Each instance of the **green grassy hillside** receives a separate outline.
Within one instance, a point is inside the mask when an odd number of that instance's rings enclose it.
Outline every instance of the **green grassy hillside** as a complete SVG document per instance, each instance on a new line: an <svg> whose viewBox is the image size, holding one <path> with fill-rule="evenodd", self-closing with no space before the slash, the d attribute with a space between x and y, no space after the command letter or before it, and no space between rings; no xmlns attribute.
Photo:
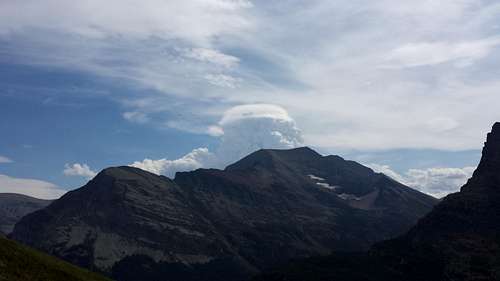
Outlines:
<svg viewBox="0 0 500 281"><path fill-rule="evenodd" d="M20 280L41 281L70 281L74 280L83 281L98 281L111 280L97 274L75 266L56 258L22 245L16 242L3 238L0 234L0 281L16 281Z"/></svg>

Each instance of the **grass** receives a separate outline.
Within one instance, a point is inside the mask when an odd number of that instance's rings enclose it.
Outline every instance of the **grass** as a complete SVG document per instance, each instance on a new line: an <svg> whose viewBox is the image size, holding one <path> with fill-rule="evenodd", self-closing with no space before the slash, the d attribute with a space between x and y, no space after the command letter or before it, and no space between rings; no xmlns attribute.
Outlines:
<svg viewBox="0 0 500 281"><path fill-rule="evenodd" d="M7 239L0 236L0 281L19 281L23 280L38 281L109 281L109 279L98 274L78 267L74 265L15 242Z"/></svg>

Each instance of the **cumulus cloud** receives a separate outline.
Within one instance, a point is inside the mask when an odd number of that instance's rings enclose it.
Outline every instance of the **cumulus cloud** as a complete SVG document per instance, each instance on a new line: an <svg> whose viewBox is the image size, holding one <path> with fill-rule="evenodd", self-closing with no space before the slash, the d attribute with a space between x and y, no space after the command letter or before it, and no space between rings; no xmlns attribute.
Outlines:
<svg viewBox="0 0 500 281"><path fill-rule="evenodd" d="M97 174L95 171L91 170L89 166L86 164L73 163L75 164L65 164L65 169L63 170L63 174L67 176L78 176L87 178L91 178L95 176Z"/></svg>
<svg viewBox="0 0 500 281"><path fill-rule="evenodd" d="M270 104L248 104L234 107L225 112L219 123L220 128L224 133L221 138L221 142L216 152L220 165L224 166L232 162L236 161L250 153L262 148L288 149L302 145L303 142L301 132L294 121L285 109L279 106Z"/></svg>
<svg viewBox="0 0 500 281"><path fill-rule="evenodd" d="M397 181L423 192L439 198L446 196L447 194L459 191L461 186L465 184L467 180L471 177L475 169L474 167L454 168L438 168L416 169L410 169L402 175L394 171L387 165L369 164L371 165L367 165L377 172L383 173Z"/></svg>
<svg viewBox="0 0 500 281"><path fill-rule="evenodd" d="M45 181L33 179L17 178L12 177L5 175L0 174L0 192L5 193L15 193L22 194L42 199L56 199L63 195L66 191L51 183Z"/></svg>
<svg viewBox="0 0 500 281"><path fill-rule="evenodd" d="M270 104L247 104L233 107L226 111L217 125L209 126L209 130L212 135L220 137L220 143L213 153L206 148L201 148L195 149L181 158L173 160L163 159L154 160L150 159L146 159L134 163L130 165L136 167L158 174L163 174L168 176L172 176L178 171L188 171L203 167L213 167L222 168L231 163L261 148L287 149L296 147L302 144L301 132L297 127L294 121L285 109L279 106Z"/></svg>
<svg viewBox="0 0 500 281"><path fill-rule="evenodd" d="M11 163L13 162L10 158L3 156L0 155L0 163Z"/></svg>
<svg viewBox="0 0 500 281"><path fill-rule="evenodd" d="M195 170L195 169L211 165L214 160L214 155L206 148L197 148L192 151L184 156L178 159L172 160L168 160L164 158L156 160L149 159L145 159L142 161L137 161L130 165L156 174L161 174L172 177L177 172Z"/></svg>

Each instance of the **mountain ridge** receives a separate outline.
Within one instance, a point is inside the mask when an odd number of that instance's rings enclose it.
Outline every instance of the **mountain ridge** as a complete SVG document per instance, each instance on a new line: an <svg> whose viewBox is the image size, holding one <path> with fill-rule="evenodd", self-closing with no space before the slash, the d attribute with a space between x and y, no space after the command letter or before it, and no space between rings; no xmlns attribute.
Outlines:
<svg viewBox="0 0 500 281"><path fill-rule="evenodd" d="M374 242L397 235L407 229L421 216L428 212L437 200L407 187L352 161L346 161L339 157L322 156L307 147L293 150L261 150L251 154L223 170L211 169L199 169L189 172L180 172L172 179L127 166L107 168L81 188L67 193L48 207L24 217L15 227L12 238L89 269L103 271L120 280L155 280L167 273L175 280L243 280L271 266L283 263L292 258L325 255L336 249L352 251L366 249ZM144 276L139 279L126 279L131 276Z"/></svg>

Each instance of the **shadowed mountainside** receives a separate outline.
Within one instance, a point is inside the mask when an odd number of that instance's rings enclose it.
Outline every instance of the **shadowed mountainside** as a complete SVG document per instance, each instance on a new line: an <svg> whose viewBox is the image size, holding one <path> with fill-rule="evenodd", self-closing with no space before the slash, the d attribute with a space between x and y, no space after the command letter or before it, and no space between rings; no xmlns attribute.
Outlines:
<svg viewBox="0 0 500 281"><path fill-rule="evenodd" d="M254 279L262 281L326 280L351 281L365 280L378 281L406 280L411 281L481 281L500 280L500 123L496 123L487 138L480 163L470 180L462 187L460 192L448 196L406 234L395 239L375 244L368 253L350 254L338 253L328 257L321 257L292 262L286 266L264 274Z"/></svg>
<svg viewBox="0 0 500 281"><path fill-rule="evenodd" d="M20 194L8 193L0 193L0 233L9 234L13 230L14 226L21 218L27 214L35 211L45 207L50 204L53 200L44 200L35 198Z"/></svg>

